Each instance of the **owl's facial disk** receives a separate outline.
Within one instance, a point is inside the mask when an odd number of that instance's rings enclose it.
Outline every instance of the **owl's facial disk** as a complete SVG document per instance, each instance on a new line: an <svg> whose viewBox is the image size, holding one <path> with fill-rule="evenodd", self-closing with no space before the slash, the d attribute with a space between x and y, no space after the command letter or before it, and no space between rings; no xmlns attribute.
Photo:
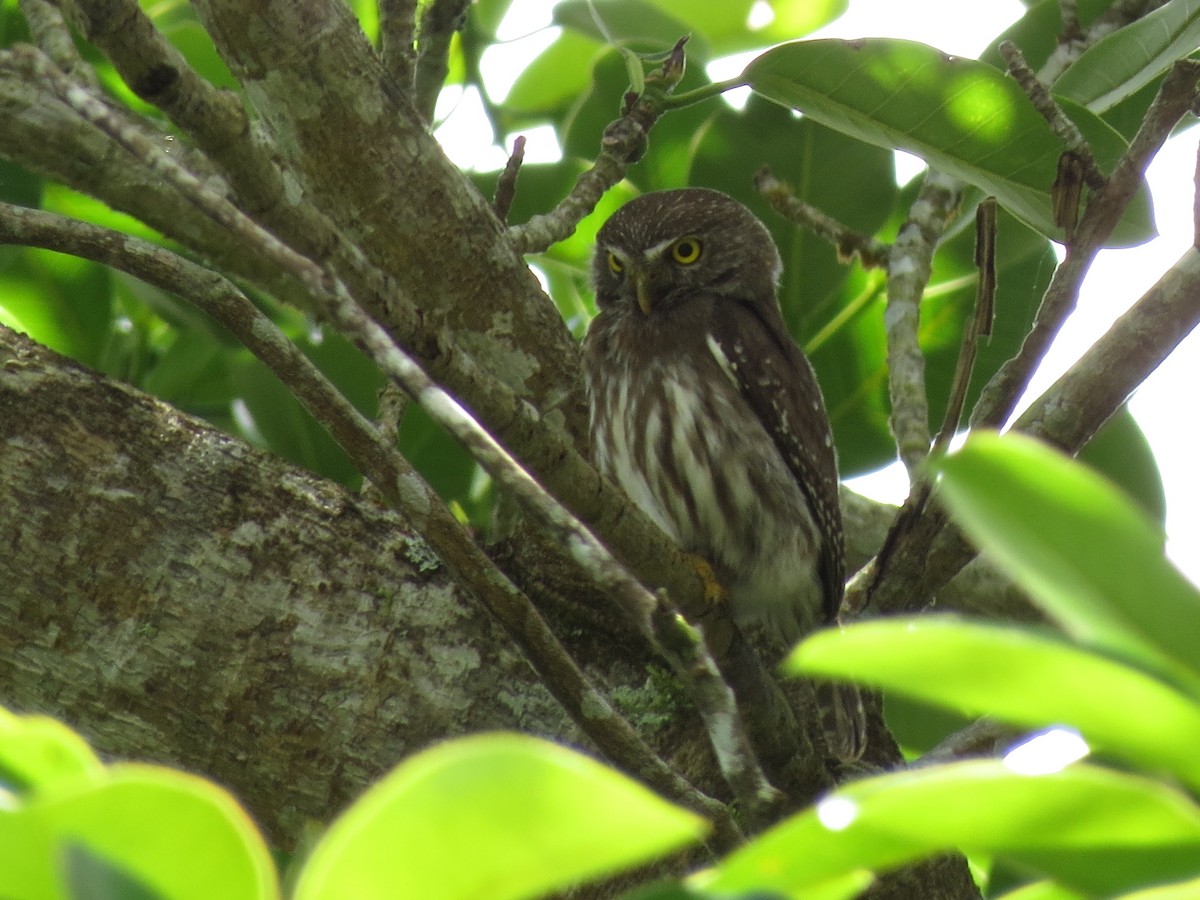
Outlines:
<svg viewBox="0 0 1200 900"><path fill-rule="evenodd" d="M662 241L639 253L626 253L610 249L607 254L608 268L617 281L619 295L635 304L644 316L648 316L670 296L671 292L679 287L678 270L696 262L701 257L702 245L698 238L687 236Z"/></svg>

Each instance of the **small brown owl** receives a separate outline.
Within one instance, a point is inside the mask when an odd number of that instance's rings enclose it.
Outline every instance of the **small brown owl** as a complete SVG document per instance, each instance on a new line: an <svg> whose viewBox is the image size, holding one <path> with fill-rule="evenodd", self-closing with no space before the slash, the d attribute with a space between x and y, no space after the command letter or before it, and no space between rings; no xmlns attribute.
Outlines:
<svg viewBox="0 0 1200 900"><path fill-rule="evenodd" d="M597 467L620 486L680 547L709 561L729 595L733 617L742 625L761 622L788 645L836 615L844 591L844 556L836 458L828 417L811 365L787 333L776 294L782 261L767 228L745 206L719 191L693 188L644 194L625 205L598 232L593 274L598 312L583 342L594 454Z"/></svg>

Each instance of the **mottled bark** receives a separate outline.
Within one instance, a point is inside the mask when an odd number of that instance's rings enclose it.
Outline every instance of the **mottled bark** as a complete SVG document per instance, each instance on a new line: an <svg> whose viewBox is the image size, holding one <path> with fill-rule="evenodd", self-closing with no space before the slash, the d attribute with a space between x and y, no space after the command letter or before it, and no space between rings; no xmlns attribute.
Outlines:
<svg viewBox="0 0 1200 900"><path fill-rule="evenodd" d="M305 819L327 820L401 758L442 737L500 727L574 738L565 716L494 621L452 581L417 533L400 518L130 389L88 372L0 328L0 559L0 678L5 706L55 715L81 731L107 757L150 759L196 771L233 788L278 844L292 846Z"/></svg>

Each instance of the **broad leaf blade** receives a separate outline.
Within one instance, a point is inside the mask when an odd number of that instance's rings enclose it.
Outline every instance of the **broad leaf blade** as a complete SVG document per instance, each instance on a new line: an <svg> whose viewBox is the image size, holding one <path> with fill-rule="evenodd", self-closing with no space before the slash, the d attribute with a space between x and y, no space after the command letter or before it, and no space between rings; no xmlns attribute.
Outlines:
<svg viewBox="0 0 1200 900"><path fill-rule="evenodd" d="M229 794L212 783L178 771L140 764L122 764L109 767L101 779L66 783L0 818L0 870L5 872L5 886L16 890L19 896L60 896L47 887L79 874L62 855L64 846L73 845L76 863L81 852L94 860L103 860L155 894L179 900L221 898L232 900L267 900L278 897L277 873L271 855L252 821ZM14 842L22 856L7 857Z"/></svg>
<svg viewBox="0 0 1200 900"><path fill-rule="evenodd" d="M822 632L804 641L787 660L790 667L810 674L856 680L974 716L987 715L1022 726L1035 727L1064 724L1075 727L1092 746L1119 755L1153 769L1165 769L1200 789L1200 706L1171 687L1132 667L1030 630L974 623L948 617L922 617L914 619L885 619Z"/></svg>
<svg viewBox="0 0 1200 900"><path fill-rule="evenodd" d="M717 869L694 876L693 882L712 891L768 890L799 893L807 886L862 868L879 870L954 847L973 852L990 853L1036 870L1065 884L1096 891L1150 883L1200 868L1200 810L1185 795L1147 779L1081 764L1047 776L1016 775L999 761L983 760L905 771L857 781L777 826L723 861Z"/></svg>
<svg viewBox="0 0 1200 900"><path fill-rule="evenodd" d="M20 793L31 793L50 788L60 780L81 778L96 779L102 776L103 767L93 751L77 733L54 719L37 715L17 716L0 707L0 791L5 789Z"/></svg>
<svg viewBox="0 0 1200 900"><path fill-rule="evenodd" d="M1084 52L1053 85L1053 92L1082 104L1095 113L1102 113L1151 82L1174 62L1200 47L1200 0L1173 0L1141 19L1108 35Z"/></svg>
<svg viewBox="0 0 1200 900"><path fill-rule="evenodd" d="M701 818L671 805L632 780L584 756L551 743L517 734L479 735L443 744L404 762L369 791L338 820L316 848L302 874L294 896L298 899L424 897L461 900L486 896L492 900L532 897L649 860L698 839L705 829Z"/></svg>
<svg viewBox="0 0 1200 900"><path fill-rule="evenodd" d="M1128 894L1121 895L1117 900L1194 900L1200 896L1200 879L1193 879L1188 881L1158 886Z"/></svg>
<svg viewBox="0 0 1200 900"><path fill-rule="evenodd" d="M794 42L776 47L753 60L743 73L744 81L764 96L864 141L917 154L933 165L998 197L1001 204L1042 233L1052 237L1060 234L1051 210L1050 189L1055 180L1058 160L1065 148L1012 79L986 63L948 56L924 44L886 38L854 41L824 40ZM1109 164L1120 154L1121 138L1094 117L1076 122L1096 145L1097 157ZM1144 241L1154 234L1151 226L1133 213L1123 219L1112 239L1114 244Z"/></svg>
<svg viewBox="0 0 1200 900"><path fill-rule="evenodd" d="M1046 446L1017 434L999 437L991 433L972 435L961 450L939 462L944 499L975 543L992 555L1021 586L1074 637L1168 675L1195 696L1200 698L1200 594L1164 557L1162 532L1148 520L1144 513L1103 478Z"/></svg>

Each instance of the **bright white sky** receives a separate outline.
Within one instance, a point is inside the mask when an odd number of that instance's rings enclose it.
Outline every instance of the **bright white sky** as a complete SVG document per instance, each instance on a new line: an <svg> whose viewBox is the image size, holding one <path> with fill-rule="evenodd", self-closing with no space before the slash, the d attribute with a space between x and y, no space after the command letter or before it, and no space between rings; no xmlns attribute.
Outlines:
<svg viewBox="0 0 1200 900"><path fill-rule="evenodd" d="M1085 281L1077 313L1068 321L1036 377L1029 396L1030 400L1056 380L1192 243L1192 180L1200 130L1194 129L1171 140L1148 170L1160 238L1138 248L1103 252ZM1193 333L1143 385L1131 401L1131 409L1155 451L1166 489L1168 553L1196 584L1200 584L1200 494L1195 459L1200 440L1200 331ZM953 55L975 57L1024 10L1018 0L966 3L961 0L851 0L849 13L819 33L821 37L855 38L869 36L900 37L923 41ZM490 93L500 100L522 67L555 37L557 29L547 28L554 0L517 0L501 27L500 37L510 42L485 55L483 71ZM482 169L500 168L507 152L491 144L478 99L447 91L439 104L438 116L450 115L436 134L456 163ZM902 502L906 487L902 471L898 465L852 482L854 489L883 501ZM552 131L527 132L529 162L559 158ZM710 66L712 77L725 78L741 70L745 59ZM902 180L914 172L913 160L901 161Z"/></svg>

